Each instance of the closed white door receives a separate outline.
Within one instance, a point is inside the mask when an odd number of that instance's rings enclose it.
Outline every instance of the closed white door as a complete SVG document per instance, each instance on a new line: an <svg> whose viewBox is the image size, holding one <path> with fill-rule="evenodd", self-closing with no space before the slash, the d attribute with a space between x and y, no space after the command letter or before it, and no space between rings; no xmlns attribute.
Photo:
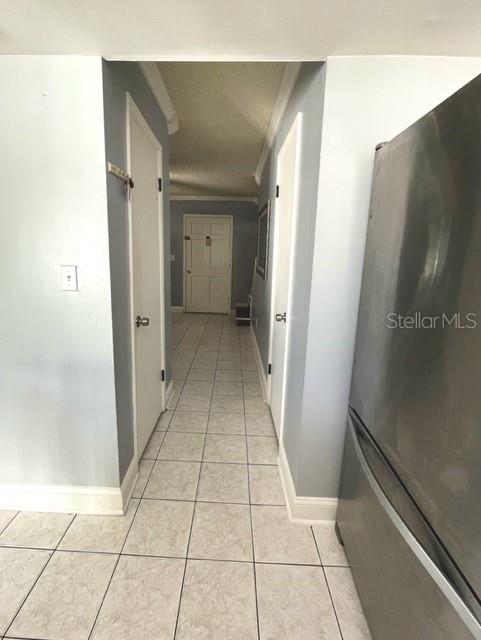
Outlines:
<svg viewBox="0 0 481 640"><path fill-rule="evenodd" d="M290 300L292 257L297 220L297 191L299 167L301 114L298 114L279 152L277 160L277 175L278 197L275 204L273 272L273 283L271 303L271 311L270 360L271 365L270 388L270 407L277 434L280 440L283 427L286 384L288 338L291 318Z"/></svg>
<svg viewBox="0 0 481 640"><path fill-rule="evenodd" d="M140 458L163 408L164 388L162 377L164 357L163 314L161 307L163 299L162 208L162 195L159 191L159 179L162 167L162 147L133 103L129 103L130 141L130 172L134 181L134 187L131 192L131 238L133 293L133 321L135 364L135 404L137 431L137 456Z"/></svg>
<svg viewBox="0 0 481 640"><path fill-rule="evenodd" d="M184 236L186 311L191 312L224 313L230 313L231 268L232 252L232 221L231 217L186 215L184 219L185 238Z"/></svg>

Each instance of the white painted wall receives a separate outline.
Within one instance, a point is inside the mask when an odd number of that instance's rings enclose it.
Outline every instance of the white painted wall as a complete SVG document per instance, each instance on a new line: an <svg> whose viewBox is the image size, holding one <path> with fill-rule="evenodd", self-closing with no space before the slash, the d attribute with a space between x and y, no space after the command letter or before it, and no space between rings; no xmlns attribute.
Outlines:
<svg viewBox="0 0 481 640"><path fill-rule="evenodd" d="M95 57L55 56L0 56L0 76L3 88L0 103L1 148L0 171L2 182L0 193L0 482L38 483L119 487L114 380L104 141L101 58ZM61 264L77 264L80 290L76 293L61 291L60 268Z"/></svg>
<svg viewBox="0 0 481 640"><path fill-rule="evenodd" d="M379 142L389 140L481 72L481 58L402 57L328 57L326 76L314 254L303 402L297 455L288 462L298 496L337 497L347 410L370 194L370 189L375 145Z"/></svg>

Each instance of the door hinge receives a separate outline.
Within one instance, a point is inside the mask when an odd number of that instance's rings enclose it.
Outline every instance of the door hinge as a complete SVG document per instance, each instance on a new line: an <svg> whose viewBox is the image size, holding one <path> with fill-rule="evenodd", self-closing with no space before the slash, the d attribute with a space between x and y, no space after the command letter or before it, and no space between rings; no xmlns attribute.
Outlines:
<svg viewBox="0 0 481 640"><path fill-rule="evenodd" d="M162 370L161 373L161 381L165 381L165 370Z"/></svg>
<svg viewBox="0 0 481 640"><path fill-rule="evenodd" d="M158 191L161 192L162 190L162 178L159 178L158 181Z"/></svg>
<svg viewBox="0 0 481 640"><path fill-rule="evenodd" d="M268 374L269 376L272 372L272 365L270 362L268 365Z"/></svg>
<svg viewBox="0 0 481 640"><path fill-rule="evenodd" d="M186 235L184 236L184 240L186 240L186 241L191 239L190 236Z"/></svg>
<svg viewBox="0 0 481 640"><path fill-rule="evenodd" d="M276 198L279 198L279 194L280 190L279 185L276 185Z"/></svg>

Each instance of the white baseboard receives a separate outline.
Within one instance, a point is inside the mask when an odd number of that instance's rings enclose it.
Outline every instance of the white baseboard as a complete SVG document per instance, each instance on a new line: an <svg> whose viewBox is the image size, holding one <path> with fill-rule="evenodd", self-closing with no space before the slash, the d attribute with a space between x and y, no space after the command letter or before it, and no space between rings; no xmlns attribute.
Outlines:
<svg viewBox="0 0 481 640"><path fill-rule="evenodd" d="M182 306L172 306L171 309L172 312L175 313L183 313L184 311L184 307Z"/></svg>
<svg viewBox="0 0 481 640"><path fill-rule="evenodd" d="M72 513L96 515L122 515L124 511L124 503L120 487L104 487L18 483L2 483L0 487L0 510L30 511Z"/></svg>
<svg viewBox="0 0 481 640"><path fill-rule="evenodd" d="M334 498L320 497L302 497L296 495L295 488L283 444L280 442L278 464L288 513L290 520L295 523L310 524L316 524L323 521L335 521L338 503L338 499Z"/></svg>
<svg viewBox="0 0 481 640"><path fill-rule="evenodd" d="M175 381L171 380L167 388L165 400L165 406L168 407L168 405L173 394L174 390L174 382Z"/></svg>
<svg viewBox="0 0 481 640"><path fill-rule="evenodd" d="M264 402L267 402L267 380L261 356L256 337L252 325L250 325L251 338L253 343L256 361L258 371L262 390L263 398Z"/></svg>
<svg viewBox="0 0 481 640"><path fill-rule="evenodd" d="M121 493L123 502L123 511L126 511L133 493L138 478L139 472L139 466L135 456L135 454L126 472L120 488Z"/></svg>

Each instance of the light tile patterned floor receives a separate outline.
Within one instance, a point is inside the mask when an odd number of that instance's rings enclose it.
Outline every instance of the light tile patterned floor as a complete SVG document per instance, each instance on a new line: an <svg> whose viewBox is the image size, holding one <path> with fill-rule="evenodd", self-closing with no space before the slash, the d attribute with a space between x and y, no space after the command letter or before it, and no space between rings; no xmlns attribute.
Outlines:
<svg viewBox="0 0 481 640"><path fill-rule="evenodd" d="M262 401L249 330L236 328L230 317L173 314L173 373L175 390L167 411L161 418L144 452L134 496L125 517L106 517L0 512L0 637L45 640L289 640L365 640L370 638L343 550L338 544L332 524L327 523L313 528L289 523L277 468L277 442L268 410Z"/></svg>

